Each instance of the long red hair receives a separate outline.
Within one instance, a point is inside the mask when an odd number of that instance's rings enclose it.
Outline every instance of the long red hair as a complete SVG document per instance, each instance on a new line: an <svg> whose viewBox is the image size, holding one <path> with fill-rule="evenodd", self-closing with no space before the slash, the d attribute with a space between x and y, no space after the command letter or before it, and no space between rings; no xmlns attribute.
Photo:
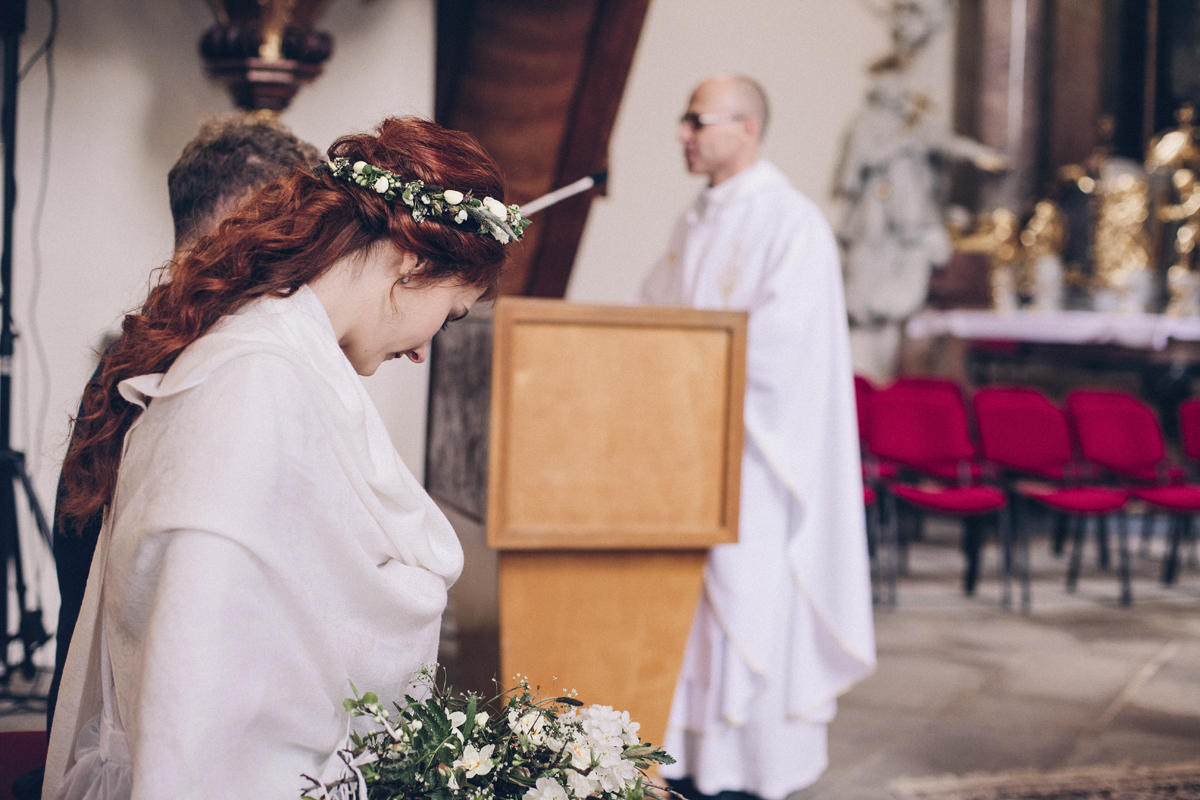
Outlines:
<svg viewBox="0 0 1200 800"><path fill-rule="evenodd" d="M340 181L323 169L300 168L286 177L266 185L170 267L170 278L153 287L141 309L124 317L121 336L105 355L101 372L87 385L63 468L64 498L59 512L65 527L74 527L112 501L124 436L141 409L119 396L118 383L133 376L166 372L181 352L220 319L260 296L288 296L323 274L340 259L385 241L417 257L423 281L454 280L495 290L505 258L504 246L491 237L433 219L417 224L404 206L387 201L370 189ZM340 137L329 149L330 158L343 157L387 169L407 180L419 179L435 186L503 200L503 181L496 165L472 137L417 118L384 119L374 133Z"/></svg>

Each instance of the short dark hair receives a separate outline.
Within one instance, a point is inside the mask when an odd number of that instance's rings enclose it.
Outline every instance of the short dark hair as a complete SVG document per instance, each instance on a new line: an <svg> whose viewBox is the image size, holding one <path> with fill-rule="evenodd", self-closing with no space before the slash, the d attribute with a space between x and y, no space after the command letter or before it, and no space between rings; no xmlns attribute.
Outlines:
<svg viewBox="0 0 1200 800"><path fill-rule="evenodd" d="M168 187L175 232L175 244L178 249L209 232L214 223L229 210L228 205L298 165L312 166L320 161L319 151L310 144L299 139L277 121L248 114L215 116L205 119L197 136L188 143L168 175Z"/></svg>

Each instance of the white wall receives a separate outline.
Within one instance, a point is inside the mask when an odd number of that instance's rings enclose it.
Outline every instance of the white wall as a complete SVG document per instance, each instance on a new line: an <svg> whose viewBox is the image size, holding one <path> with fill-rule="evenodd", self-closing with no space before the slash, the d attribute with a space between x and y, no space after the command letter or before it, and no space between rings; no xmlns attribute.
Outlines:
<svg viewBox="0 0 1200 800"><path fill-rule="evenodd" d="M26 452L37 489L49 514L67 432L67 421L94 366L93 348L146 293L148 277L172 252L172 230L165 175L205 114L233 110L225 90L205 78L196 42L213 19L204 0L60 0L61 16L54 61L56 77L48 190L40 235L42 256L39 274L33 265L33 220L42 166L43 117L47 96L46 69L40 64L21 85L18 103L17 176L19 184L14 267L14 317L21 333L15 366L13 444ZM333 33L336 48L321 79L302 89L284 119L295 132L323 149L339 134L368 128L384 116L403 112L432 116L434 71L434 8L432 0L333 0L319 26ZM419 476L423 466L426 369L403 361L387 365L367 383L404 459ZM29 0L29 29L22 42L23 60L41 43L49 23L48 3ZM51 625L58 605L52 563L42 558L30 578L39 587ZM30 349L36 337L44 344L49 368L41 370ZM25 551L37 552L30 524L21 526ZM30 308L31 293L40 281L36 304ZM38 425L42 403L46 408L44 428Z"/></svg>
<svg viewBox="0 0 1200 800"><path fill-rule="evenodd" d="M709 75L738 71L761 81L769 97L773 113L763 151L835 222L836 208L830 194L844 130L862 104L867 84L866 66L889 49L886 22L872 15L865 0L652 0L611 144L609 194L594 203L567 295L578 302L624 302L635 295L644 274L665 249L671 225L703 186L703 179L687 175L677 136L677 122L695 85ZM916 68L914 84L933 97L936 112L948 120L952 93L953 51L951 25L934 40Z"/></svg>

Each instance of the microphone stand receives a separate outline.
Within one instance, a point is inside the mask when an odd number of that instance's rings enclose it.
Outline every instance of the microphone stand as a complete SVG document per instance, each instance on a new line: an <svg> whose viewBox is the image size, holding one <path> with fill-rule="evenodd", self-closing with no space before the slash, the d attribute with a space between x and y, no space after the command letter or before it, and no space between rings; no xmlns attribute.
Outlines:
<svg viewBox="0 0 1200 800"><path fill-rule="evenodd" d="M0 31L4 42L3 106L0 112L0 132L3 138L4 161L3 214L3 251L0 257L0 290L3 294L0 303L0 567L6 576L8 563L13 563L17 600L20 608L18 633L14 636L8 632L8 600L7 579L0 595L0 619L5 627L1 640L4 646L0 659L0 686L7 687L12 671L8 656L9 643L18 639L23 647L23 657L19 664L24 677L31 681L37 673L31 655L51 638L43 626L41 608L28 609L17 521L16 482L20 481L38 528L47 543L51 542L50 530L25 467L24 454L11 448L11 412L12 370L15 336L12 320L12 277L13 223L16 201L15 158L16 110L20 41L25 28L25 0L5 0L0 11ZM0 696L14 697L5 689Z"/></svg>

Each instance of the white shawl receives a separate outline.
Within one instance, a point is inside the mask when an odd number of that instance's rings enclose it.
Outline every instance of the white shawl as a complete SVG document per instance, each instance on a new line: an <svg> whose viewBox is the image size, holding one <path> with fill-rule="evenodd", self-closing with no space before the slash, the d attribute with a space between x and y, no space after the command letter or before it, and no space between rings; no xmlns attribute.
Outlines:
<svg viewBox="0 0 1200 800"><path fill-rule="evenodd" d="M847 324L837 250L824 215L769 162L763 161L703 193L676 227L667 256L646 279L644 302L749 311L745 429L739 544L714 547L706 571L704 604L693 629L672 711L668 744L682 729L701 735L758 725L754 738L772 738L771 726L799 722L823 724L832 716L832 700L874 669L875 655L861 479ZM806 767L779 765L780 775L697 773L686 753L676 753L702 790L739 789L777 797L796 789ZM775 724L755 720L758 697L776 698L783 707ZM823 735L818 768L824 767Z"/></svg>
<svg viewBox="0 0 1200 800"><path fill-rule="evenodd" d="M356 687L400 698L414 670L436 660L438 630L448 588L462 569L462 551L450 525L400 459L363 385L339 348L329 319L316 295L306 287L287 299L261 299L221 322L182 353L166 374L136 377L120 385L123 396L146 407L127 435L116 493L97 551L62 683L42 798L53 798L74 762L78 732L111 698L117 717L101 727L101 748L108 728L125 729L133 798L239 797L295 800L304 784L301 773L316 775L347 734L341 702ZM112 664L112 698L105 697L101 671L106 649Z"/></svg>

